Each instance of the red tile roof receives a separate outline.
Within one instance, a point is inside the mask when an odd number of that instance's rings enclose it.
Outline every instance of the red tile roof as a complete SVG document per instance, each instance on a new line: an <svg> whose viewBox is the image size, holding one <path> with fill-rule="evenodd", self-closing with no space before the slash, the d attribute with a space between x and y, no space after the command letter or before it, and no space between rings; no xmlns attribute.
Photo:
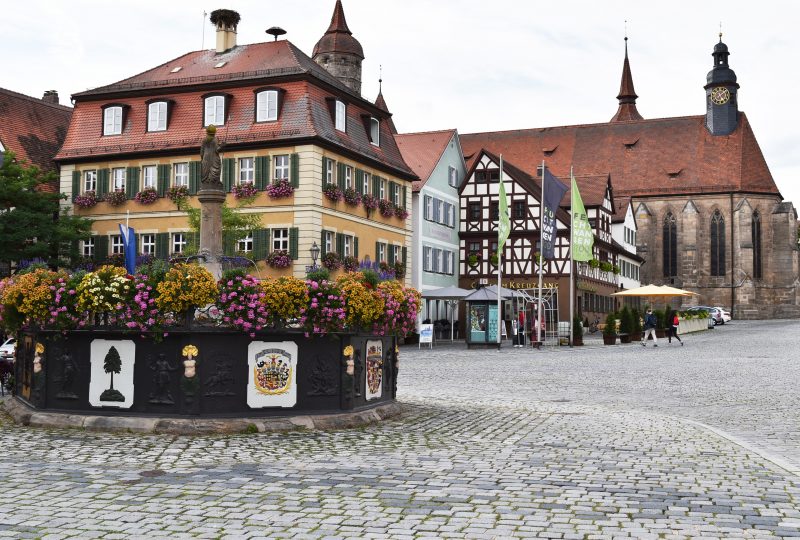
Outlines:
<svg viewBox="0 0 800 540"><path fill-rule="evenodd" d="M19 160L27 162L45 170L54 170L56 166L53 160L55 155L65 138L72 113L72 108L44 101L8 90L0 88L0 141L7 151L13 151Z"/></svg>
<svg viewBox="0 0 800 540"><path fill-rule="evenodd" d="M660 119L469 134L459 136L465 156L470 161L482 147L496 153L533 175L543 159L554 174L560 178L568 178L570 166L578 176L610 174L615 196L655 196L678 193L682 194L736 192L780 194L777 188L745 114L740 112L739 127L728 136L712 136L705 126L705 116L697 116Z"/></svg>
<svg viewBox="0 0 800 540"><path fill-rule="evenodd" d="M356 94L319 66L287 40L235 47L232 51L218 55L212 51L193 52L138 75L104 87L76 94L76 111L66 140L56 159L67 161L119 154L140 153L177 149L198 150L204 136L203 119L203 95L213 90L230 94L231 98L225 125L218 127L218 136L223 143L234 146L287 144L312 138L363 156L401 176L412 178L413 174L404 162L390 130L390 116ZM254 123L255 90L266 85L284 89L278 122ZM146 132L147 110L145 102L155 97L174 100L167 131ZM130 106L122 134L117 136L102 136L102 105L114 102ZM333 96L347 103L347 133L335 130L328 101ZM375 116L381 119L380 147L370 144L363 116ZM219 69L213 66L223 61L227 63ZM176 66L183 67L178 73L171 73Z"/></svg>
<svg viewBox="0 0 800 540"><path fill-rule="evenodd" d="M413 189L416 193L424 186L442 156L448 144L455 134L455 129L405 134L396 135L395 138L404 160L420 179L413 183Z"/></svg>
<svg viewBox="0 0 800 540"><path fill-rule="evenodd" d="M328 53L348 53L358 55L362 60L364 57L363 50L361 45L353 36L347 25L341 2L341 0L337 0L329 27L325 33L315 46L312 55Z"/></svg>

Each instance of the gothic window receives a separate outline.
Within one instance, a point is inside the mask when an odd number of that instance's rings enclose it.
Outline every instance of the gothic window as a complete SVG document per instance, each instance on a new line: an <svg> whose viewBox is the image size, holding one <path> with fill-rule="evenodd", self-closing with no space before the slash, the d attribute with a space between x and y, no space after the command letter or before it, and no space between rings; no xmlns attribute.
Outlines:
<svg viewBox="0 0 800 540"><path fill-rule="evenodd" d="M710 235L711 242L710 251L710 276L725 276L725 245L724 218L718 210L713 213L711 220Z"/></svg>
<svg viewBox="0 0 800 540"><path fill-rule="evenodd" d="M759 212L754 212L751 225L753 253L753 279L762 279L762 254L761 231L761 220Z"/></svg>
<svg viewBox="0 0 800 540"><path fill-rule="evenodd" d="M665 216L663 224L663 277L673 277L677 275L677 229L676 220L671 212Z"/></svg>

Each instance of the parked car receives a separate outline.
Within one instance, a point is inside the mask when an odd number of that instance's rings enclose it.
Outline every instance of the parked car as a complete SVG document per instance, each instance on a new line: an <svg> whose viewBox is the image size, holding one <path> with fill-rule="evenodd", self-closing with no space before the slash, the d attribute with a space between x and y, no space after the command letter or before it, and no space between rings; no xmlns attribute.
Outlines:
<svg viewBox="0 0 800 540"><path fill-rule="evenodd" d="M712 320L714 325L721 325L725 323L720 309L715 307L705 306L695 306L688 309L687 311L707 311L711 320Z"/></svg>
<svg viewBox="0 0 800 540"><path fill-rule="evenodd" d="M0 347L0 358L5 359L13 359L15 355L16 342L15 338L8 338Z"/></svg>
<svg viewBox="0 0 800 540"><path fill-rule="evenodd" d="M716 307L720 312L723 320L723 324L731 321L732 319L731 313L727 311L723 308L718 306Z"/></svg>

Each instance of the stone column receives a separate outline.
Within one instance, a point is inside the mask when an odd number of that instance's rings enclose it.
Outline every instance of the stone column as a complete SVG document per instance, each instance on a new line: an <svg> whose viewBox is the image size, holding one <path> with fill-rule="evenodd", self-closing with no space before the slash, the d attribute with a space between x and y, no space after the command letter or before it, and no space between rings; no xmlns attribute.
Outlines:
<svg viewBox="0 0 800 540"><path fill-rule="evenodd" d="M221 278L221 266L219 260L223 253L222 238L222 223L221 208L226 198L225 192L221 190L203 189L198 192L198 199L200 203L200 229L199 254L204 256L206 260L202 264L217 280Z"/></svg>

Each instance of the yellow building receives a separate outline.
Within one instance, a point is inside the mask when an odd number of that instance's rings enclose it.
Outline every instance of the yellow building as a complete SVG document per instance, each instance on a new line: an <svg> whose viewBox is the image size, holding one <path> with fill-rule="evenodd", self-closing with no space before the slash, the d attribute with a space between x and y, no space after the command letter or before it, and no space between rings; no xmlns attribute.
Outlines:
<svg viewBox="0 0 800 540"><path fill-rule="evenodd" d="M312 245L318 244L321 259L331 252L350 262L367 260L407 266L411 234L409 183L416 178L403 160L394 140L391 117L380 94L375 104L360 96L361 46L349 32L339 0L330 25L310 58L287 40L237 46L238 13L222 9L211 14L217 28L217 49L191 52L128 79L74 95L75 107L66 140L56 158L61 166L60 186L74 212L94 219L93 238L80 246L84 255L100 261L123 251L118 225L128 219L137 232L137 252L165 258L193 250L198 238L190 229L186 212L180 211L168 195L182 189L189 205L196 207L200 173L199 148L208 125L215 125L222 148L222 177L230 207L238 206L237 193L255 193L253 200L239 212L258 214L260 226L242 240L223 239L226 254L243 253L258 262L262 275L303 275L312 261ZM289 268L267 265L268 254L286 251L292 259ZM334 202L335 194L348 196Z"/></svg>

